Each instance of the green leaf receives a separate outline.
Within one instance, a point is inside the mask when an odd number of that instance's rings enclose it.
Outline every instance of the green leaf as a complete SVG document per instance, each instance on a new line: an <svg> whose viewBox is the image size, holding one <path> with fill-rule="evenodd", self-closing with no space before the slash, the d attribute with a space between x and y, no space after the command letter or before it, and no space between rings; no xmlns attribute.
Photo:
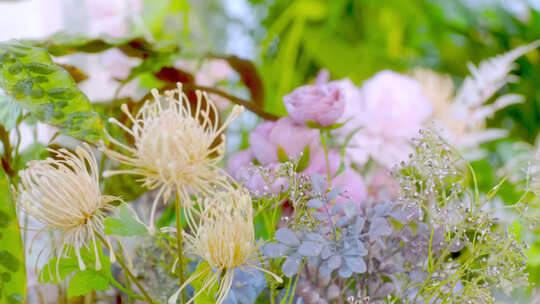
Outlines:
<svg viewBox="0 0 540 304"><path fill-rule="evenodd" d="M346 122L341 123L337 123L331 124L327 126L323 126L318 123L318 122L310 120L306 120L306 126L313 129L326 130L328 131L340 128L344 125L345 125Z"/></svg>
<svg viewBox="0 0 540 304"><path fill-rule="evenodd" d="M342 147L341 146L340 155L340 165L333 177L335 177L341 174L345 169L345 154L346 148L348 144L354 135L355 134L361 129L359 128L357 128L350 133L348 134Z"/></svg>
<svg viewBox="0 0 540 304"><path fill-rule="evenodd" d="M49 53L54 56L62 56L71 54L76 52L91 53L98 53L116 47L123 51L126 55L134 57L143 57L154 50L148 42L141 38L135 37L117 38L105 35L98 38L88 37L80 33L74 34L63 32L58 32L42 41L33 41L31 40L23 41L24 44L43 48Z"/></svg>
<svg viewBox="0 0 540 304"><path fill-rule="evenodd" d="M306 124L308 128L317 129L321 129L324 127L322 126L318 123L318 122L310 120L306 120Z"/></svg>
<svg viewBox="0 0 540 304"><path fill-rule="evenodd" d="M26 295L26 284L24 256L24 248L23 250L21 235L15 211L14 203L9 192L8 181L2 173L0 180L0 197L4 199L0 203L0 245L0 283L0 303L24 303Z"/></svg>
<svg viewBox="0 0 540 304"><path fill-rule="evenodd" d="M12 96L2 95L0 92L0 122L4 127L8 131L12 129L16 126L18 119L22 112L22 107Z"/></svg>
<svg viewBox="0 0 540 304"><path fill-rule="evenodd" d="M121 204L119 208L119 218L107 218L104 223L105 227L104 231L107 235L130 236L145 236L149 235L148 231L144 225L142 224L132 216L127 207L126 204Z"/></svg>
<svg viewBox="0 0 540 304"><path fill-rule="evenodd" d="M310 159L310 147L308 146L307 145L304 149L300 159L299 160L296 168L296 172L300 172L305 170L308 167Z"/></svg>
<svg viewBox="0 0 540 304"><path fill-rule="evenodd" d="M277 145L277 152L278 160L282 163L287 162L289 160L286 152L281 146Z"/></svg>
<svg viewBox="0 0 540 304"><path fill-rule="evenodd" d="M109 289L109 278L104 276L99 272L92 270L86 270L88 271L78 272L74 275L70 281L68 288L68 298L70 298L87 294L94 290L98 290L103 291Z"/></svg>
<svg viewBox="0 0 540 304"><path fill-rule="evenodd" d="M94 290L107 290L110 284L117 284L111 280L114 280L111 271L111 265L109 257L104 254L101 245L97 243L97 250L101 268L97 270L94 244L90 243L89 248L82 247L80 251L81 257L87 268L83 271L80 270L77 257L72 247L67 249L67 257L58 258L53 256L48 263L40 270L39 281L43 283L49 283L58 284L70 274L75 272L69 283L68 290L68 297L72 297L86 294Z"/></svg>
<svg viewBox="0 0 540 304"><path fill-rule="evenodd" d="M58 284L68 275L73 272L79 270L78 260L75 257L71 258L63 258L57 259L57 257L52 257L46 265L40 270L39 277L39 282L43 283L47 283Z"/></svg>
<svg viewBox="0 0 540 304"><path fill-rule="evenodd" d="M213 304L217 302L215 297L217 293L219 285L215 283L211 286L201 293L199 295L195 300L195 304ZM200 276L191 282L191 284L194 288L196 292L201 289L207 276ZM207 270L210 266L205 260L199 264L194 272L194 274ZM212 273L208 274L211 275Z"/></svg>
<svg viewBox="0 0 540 304"><path fill-rule="evenodd" d="M50 57L43 49L26 46L17 41L0 42L0 56L2 64L0 71L0 87L10 96L35 117L48 123L61 127L61 132L79 138L92 142L98 141L102 133L102 122L100 116L94 112L88 99L77 87L69 73L52 61Z"/></svg>

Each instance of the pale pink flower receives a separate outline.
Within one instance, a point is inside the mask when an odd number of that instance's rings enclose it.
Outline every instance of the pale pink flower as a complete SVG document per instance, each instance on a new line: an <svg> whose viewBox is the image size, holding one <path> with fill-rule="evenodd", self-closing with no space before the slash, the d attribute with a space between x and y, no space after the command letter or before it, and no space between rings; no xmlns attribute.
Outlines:
<svg viewBox="0 0 540 304"><path fill-rule="evenodd" d="M129 34L130 26L130 22L129 18L133 15L141 12L143 8L143 0L116 0L112 1L106 0L92 0L86 2L89 15L89 31L91 35L107 34L114 37L121 37Z"/></svg>
<svg viewBox="0 0 540 304"><path fill-rule="evenodd" d="M350 162L347 158L344 161L345 169L342 173L332 179L331 183L332 187L340 187L343 192L336 200L336 203L343 203L349 200L353 200L356 204L360 205L367 197L367 190L362 176L350 167ZM310 164L303 173L309 174L316 173L327 177L327 165L323 150L310 158ZM328 162L330 166L330 175L333 177L337 172L341 163L341 158L339 152L335 150L330 150L328 153Z"/></svg>
<svg viewBox="0 0 540 304"><path fill-rule="evenodd" d="M320 70L315 79L315 84L319 85L320 84L324 84L328 82L330 78L330 74L328 70L327 69L324 69Z"/></svg>
<svg viewBox="0 0 540 304"><path fill-rule="evenodd" d="M375 172L371 178L368 187L369 196L375 200L375 202L392 200L396 198L398 194L399 188L399 183L396 179L392 177L390 171L386 169L381 168Z"/></svg>
<svg viewBox="0 0 540 304"><path fill-rule="evenodd" d="M316 122L323 126L327 126L333 123L342 116L345 104L344 95L339 85L331 83L322 83L324 84L306 85L299 87L289 94L283 97L283 101L290 116L297 124L304 124L308 120Z"/></svg>
<svg viewBox="0 0 540 304"><path fill-rule="evenodd" d="M352 132L356 132L352 138L347 151L352 160L363 165L371 157L384 166L389 168L401 161L406 159L411 149L408 141L418 132L424 122L431 114L431 105L423 93L421 85L415 80L400 74L387 70L378 73L373 77L365 81L361 89L356 88L348 79L338 82L345 91L346 106L342 121L347 121L346 125L335 133L344 137Z"/></svg>
<svg viewBox="0 0 540 304"><path fill-rule="evenodd" d="M234 71L226 61L222 59L212 59L214 60L205 61L195 75L195 80L197 84L207 86L214 86L220 82L225 81L229 79L234 75Z"/></svg>

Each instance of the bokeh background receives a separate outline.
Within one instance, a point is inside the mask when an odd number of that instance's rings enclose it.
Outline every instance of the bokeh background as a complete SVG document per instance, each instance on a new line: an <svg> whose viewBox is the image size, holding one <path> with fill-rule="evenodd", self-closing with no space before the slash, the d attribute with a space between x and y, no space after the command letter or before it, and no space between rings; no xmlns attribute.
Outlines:
<svg viewBox="0 0 540 304"><path fill-rule="evenodd" d="M482 60L505 52L540 38L540 0L270 0L19 0L0 1L0 41L12 39L42 39L57 32L80 33L88 36L141 37L159 44L164 41L180 47L174 65L194 72L198 84L221 87L231 94L249 99L250 93L238 75L218 57L233 55L253 61L261 78L265 110L275 115L286 115L281 97L301 85L313 81L321 69L327 69L332 79L348 78L358 85L379 71L386 69L407 73L416 67L423 67L451 75L457 85L470 73L467 62L477 64ZM531 52L518 59L514 73L520 80L505 86L503 91L524 95L525 102L504 108L488 121L488 126L509 130L509 136L483 145L487 156L473 162L485 192L496 183L501 167L520 153L516 147L537 147L537 137L540 126L540 52ZM61 63L75 65L88 76L78 84L94 103L106 103L121 96L139 99L160 82L151 71L141 73L127 83L121 82L140 61L126 56L115 48L98 55L76 54L56 59ZM261 120L247 111L231 128L230 153L247 146L247 133ZM37 140L46 143L55 133L54 129L39 125L23 130L21 147L30 146ZM540 282L540 233L536 233L529 251L531 282ZM507 183L500 192L502 200L517 201L517 191Z"/></svg>

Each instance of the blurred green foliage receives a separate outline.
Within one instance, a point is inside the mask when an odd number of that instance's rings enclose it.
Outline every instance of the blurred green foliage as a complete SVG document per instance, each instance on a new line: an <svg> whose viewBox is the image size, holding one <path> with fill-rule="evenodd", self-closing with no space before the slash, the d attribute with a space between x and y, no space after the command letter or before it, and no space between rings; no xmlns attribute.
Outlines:
<svg viewBox="0 0 540 304"><path fill-rule="evenodd" d="M469 73L466 63L471 62L476 64L482 60L491 57L540 38L540 12L529 9L528 21L521 21L507 10L495 4L483 7L472 8L457 0L425 0L411 1L389 0L298 0L294 1L284 0L267 1L250 0L255 7L265 7L267 14L262 24L267 33L256 38L261 47L260 67L268 93L266 108L270 112L283 115L285 110L281 102L281 97L314 77L320 69L327 68L334 79L348 77L357 84L381 70L388 69L405 72L419 65L452 75L458 84ZM511 129L511 136L531 143L535 140L540 122L540 90L536 85L540 79L540 52L533 52L518 60L519 67L514 73L522 78L518 83L510 85L505 90L525 95L526 103L509 107L497 114L489 125Z"/></svg>

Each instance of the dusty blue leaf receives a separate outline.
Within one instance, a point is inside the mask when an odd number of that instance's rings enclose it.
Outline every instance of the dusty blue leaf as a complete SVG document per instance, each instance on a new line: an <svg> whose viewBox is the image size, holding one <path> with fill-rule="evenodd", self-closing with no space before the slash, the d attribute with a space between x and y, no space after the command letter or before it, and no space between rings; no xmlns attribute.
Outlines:
<svg viewBox="0 0 540 304"><path fill-rule="evenodd" d="M332 255L332 251L330 247L331 246L326 245L325 247L324 245L321 251L321 258L323 259L327 259Z"/></svg>
<svg viewBox="0 0 540 304"><path fill-rule="evenodd" d="M346 250L345 250L343 254L347 256L363 256L367 255L368 251L364 245L361 241L357 240L358 241L354 242L354 245Z"/></svg>
<svg viewBox="0 0 540 304"><path fill-rule="evenodd" d="M290 278L296 274L297 274L300 268L301 264L301 258L297 256L289 256L285 261L282 266L282 271L285 276L289 278Z"/></svg>
<svg viewBox="0 0 540 304"><path fill-rule="evenodd" d="M351 218L343 216L337 219L335 226L338 227L343 227L349 224L351 220Z"/></svg>
<svg viewBox="0 0 540 304"><path fill-rule="evenodd" d="M271 242L273 243L268 243L263 246L262 250L265 256L269 257L270 258L276 258L284 255L289 249L289 247L280 243Z"/></svg>
<svg viewBox="0 0 540 304"><path fill-rule="evenodd" d="M367 269L367 267L362 257L351 257L345 256L344 258L345 262L350 269L351 270L356 273L364 273Z"/></svg>
<svg viewBox="0 0 540 304"><path fill-rule="evenodd" d="M390 210L390 206L387 204L378 204L374 206L374 214L378 216L382 216L387 214Z"/></svg>
<svg viewBox="0 0 540 304"><path fill-rule="evenodd" d="M323 243L327 241L326 240L321 234L315 233L307 233L305 236L306 239L311 241Z"/></svg>
<svg viewBox="0 0 540 304"><path fill-rule="evenodd" d="M355 234L360 234L365 225L365 218L358 216L355 221L354 226L353 224L353 229Z"/></svg>
<svg viewBox="0 0 540 304"><path fill-rule="evenodd" d="M342 205L343 212L344 212L347 217L352 217L357 214L357 211L358 209L356 205L353 201L348 201Z"/></svg>
<svg viewBox="0 0 540 304"><path fill-rule="evenodd" d="M276 240L277 240L281 243L291 246L296 246L299 244L299 240L295 232L288 228L281 228L276 231L275 236Z"/></svg>
<svg viewBox="0 0 540 304"><path fill-rule="evenodd" d="M317 209L322 208L324 204L324 202L318 198L314 198L307 201L306 205L308 208L312 208Z"/></svg>
<svg viewBox="0 0 540 304"><path fill-rule="evenodd" d="M341 267L342 261L342 257L340 256L335 255L331 257L330 257L326 263L327 263L327 267L331 270L334 270L340 267Z"/></svg>
<svg viewBox="0 0 540 304"><path fill-rule="evenodd" d="M315 173L314 172L311 176L312 187L314 192L318 194L323 194L325 191L325 180L323 176Z"/></svg>
<svg viewBox="0 0 540 304"><path fill-rule="evenodd" d="M328 200L330 201L335 199L342 191L340 187L336 187L330 191L327 195Z"/></svg>
<svg viewBox="0 0 540 304"><path fill-rule="evenodd" d="M375 240L381 236L387 236L391 234L392 233L392 229L390 224L387 219L380 217L376 217L372 222L370 226L370 240L374 241Z"/></svg>
<svg viewBox="0 0 540 304"><path fill-rule="evenodd" d="M318 256L321 252L323 246L321 243L310 241L304 241L300 246L297 252L303 256Z"/></svg>
<svg viewBox="0 0 540 304"><path fill-rule="evenodd" d="M352 274L352 270L348 268L346 264L342 264L342 265L338 272L339 277L344 278L349 278Z"/></svg>

